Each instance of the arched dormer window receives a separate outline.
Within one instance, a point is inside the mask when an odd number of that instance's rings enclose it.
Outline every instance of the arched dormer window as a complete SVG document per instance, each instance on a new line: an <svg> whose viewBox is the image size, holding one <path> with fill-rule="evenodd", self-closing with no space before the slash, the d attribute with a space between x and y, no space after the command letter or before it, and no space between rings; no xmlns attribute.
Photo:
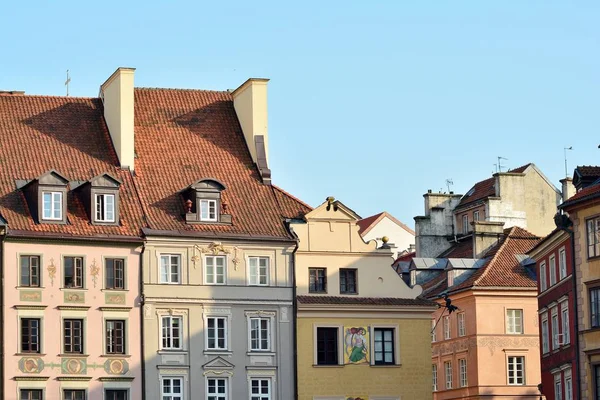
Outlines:
<svg viewBox="0 0 600 400"><path fill-rule="evenodd" d="M231 215L225 213L227 208L222 199L222 193L226 188L224 184L217 180L212 178L206 178L198 181L188 187L185 196L185 213L186 222L191 223L231 223Z"/></svg>

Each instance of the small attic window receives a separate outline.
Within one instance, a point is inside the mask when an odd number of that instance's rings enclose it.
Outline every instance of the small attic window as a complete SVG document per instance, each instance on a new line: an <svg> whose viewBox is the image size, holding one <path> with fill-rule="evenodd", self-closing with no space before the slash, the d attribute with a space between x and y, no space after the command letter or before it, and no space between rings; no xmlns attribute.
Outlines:
<svg viewBox="0 0 600 400"><path fill-rule="evenodd" d="M97 225L118 225L119 221L119 190L121 182L107 173L103 173L85 182L75 189L84 204L92 224Z"/></svg>
<svg viewBox="0 0 600 400"><path fill-rule="evenodd" d="M217 204L217 200L203 199L199 200L200 204L200 221L204 221L217 222L217 209L216 211Z"/></svg>
<svg viewBox="0 0 600 400"><path fill-rule="evenodd" d="M63 193L58 191L42 191L42 203L43 205L42 220L63 220L62 206L63 198Z"/></svg>
<svg viewBox="0 0 600 400"><path fill-rule="evenodd" d="M204 178L189 186L184 195L185 199L185 213L186 222L191 223L231 223L231 216L226 213L227 205L223 202L222 193L225 189L225 186L217 180L212 178Z"/></svg>
<svg viewBox="0 0 600 400"><path fill-rule="evenodd" d="M95 220L99 222L115 222L115 195L106 193L95 193L95 211L96 213Z"/></svg>
<svg viewBox="0 0 600 400"><path fill-rule="evenodd" d="M69 180L56 171L51 170L30 181L20 188L24 194L33 218L39 223L62 224L66 224L67 204L67 187Z"/></svg>

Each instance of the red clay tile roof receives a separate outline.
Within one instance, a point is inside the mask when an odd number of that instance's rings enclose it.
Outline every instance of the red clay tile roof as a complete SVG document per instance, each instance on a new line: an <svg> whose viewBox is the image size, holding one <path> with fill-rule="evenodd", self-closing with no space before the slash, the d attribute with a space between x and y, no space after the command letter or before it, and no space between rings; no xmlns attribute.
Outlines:
<svg viewBox="0 0 600 400"><path fill-rule="evenodd" d="M342 305L369 305L392 306L437 306L437 303L421 298L412 299L398 298L382 298L360 297L323 296L297 295L298 302L302 304Z"/></svg>
<svg viewBox="0 0 600 400"><path fill-rule="evenodd" d="M242 235L281 238L290 238L282 217L298 217L310 208L283 192L262 183L257 169L252 160L233 106L233 100L230 92L192 90L135 88L135 149L137 155L135 181L145 206L149 228L155 230ZM232 215L232 225L204 224L187 224L184 220L184 199L179 193L197 180L210 177L219 180L227 187L222 193L222 201L228 204L228 213Z"/></svg>
<svg viewBox="0 0 600 400"><path fill-rule="evenodd" d="M358 221L357 224L359 227L359 234L362 234L368 228L380 217L385 213L382 212L377 214L367 217Z"/></svg>
<svg viewBox="0 0 600 400"><path fill-rule="evenodd" d="M469 236L463 240L456 243L439 255L437 258L473 258L473 242L472 237Z"/></svg>
<svg viewBox="0 0 600 400"><path fill-rule="evenodd" d="M495 179L496 178L492 177L476 183L467 193L472 192L469 196L465 195L462 198L457 208L459 208L473 203L491 196L495 196L495 189L494 187ZM510 173L522 173L532 164L528 164L508 171Z"/></svg>
<svg viewBox="0 0 600 400"><path fill-rule="evenodd" d="M304 215L312 211L312 207L308 205L292 195L277 186L272 185L274 195L281 211L281 214L283 218L295 219L296 218L300 219L304 217Z"/></svg>
<svg viewBox="0 0 600 400"><path fill-rule="evenodd" d="M585 188L581 190L571 197L566 201L558 207L562 209L567 209L574 205L581 203L585 201L595 199L600 197L600 184L596 184Z"/></svg>
<svg viewBox="0 0 600 400"><path fill-rule="evenodd" d="M18 95L0 95L0 215L8 222L9 232L35 232L47 235L99 237L120 236L140 236L140 229L143 225L142 211L134 189L132 176L128 170L121 170L103 117L103 108L100 99L85 98ZM67 211L68 225L38 224L33 220L22 192L16 189L15 180L31 180L52 169L70 179L84 181L105 172L122 181L120 189L120 226L92 226L83 204L70 190L67 196Z"/></svg>
<svg viewBox="0 0 600 400"><path fill-rule="evenodd" d="M410 262L416 256L416 252L409 252L404 254L403 254L398 257L397 258L394 262L393 265L395 265L400 262Z"/></svg>
<svg viewBox="0 0 600 400"><path fill-rule="evenodd" d="M583 165L585 166L577 166L576 170L579 175L583 177L600 177L600 166L587 166Z"/></svg>
<svg viewBox="0 0 600 400"><path fill-rule="evenodd" d="M360 220L357 223L359 227L359 234L364 235L368 233L372 227L385 217L387 217L395 223L414 236L416 232L409 227L394 217L390 214L385 211L374 215Z"/></svg>

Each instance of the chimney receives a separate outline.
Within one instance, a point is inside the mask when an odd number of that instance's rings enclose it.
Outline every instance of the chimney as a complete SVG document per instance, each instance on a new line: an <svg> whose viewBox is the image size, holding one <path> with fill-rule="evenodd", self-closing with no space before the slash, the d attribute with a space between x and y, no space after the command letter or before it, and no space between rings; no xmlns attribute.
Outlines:
<svg viewBox="0 0 600 400"><path fill-rule="evenodd" d="M133 171L134 169L134 159L135 155L134 144L134 68L126 68L120 67L100 86L100 96L103 102L104 110L104 116L115 149L120 163L121 168L128 168Z"/></svg>
<svg viewBox="0 0 600 400"><path fill-rule="evenodd" d="M473 258L477 259L482 258L489 249L496 244L503 234L504 222L475 221L472 223L473 229L473 233L472 237L473 243Z"/></svg>
<svg viewBox="0 0 600 400"><path fill-rule="evenodd" d="M268 79L250 78L239 87L232 92L234 108L241 126L245 139L253 161L257 165L264 184L270 184L271 178L271 172L268 167L268 123L267 100L267 85Z"/></svg>
<svg viewBox="0 0 600 400"><path fill-rule="evenodd" d="M559 181L562 185L562 201L564 202L566 201L576 193L576 191L572 178L568 177L561 180Z"/></svg>

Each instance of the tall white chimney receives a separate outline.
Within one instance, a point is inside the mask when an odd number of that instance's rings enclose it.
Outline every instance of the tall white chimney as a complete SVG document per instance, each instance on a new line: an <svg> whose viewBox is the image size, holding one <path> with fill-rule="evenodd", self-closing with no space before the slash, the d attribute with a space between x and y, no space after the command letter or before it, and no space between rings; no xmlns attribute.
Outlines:
<svg viewBox="0 0 600 400"><path fill-rule="evenodd" d="M258 168L264 183L270 184L271 173L268 167L268 122L267 99L267 85L268 79L250 78L239 87L232 92L234 107L244 135L252 159Z"/></svg>
<svg viewBox="0 0 600 400"><path fill-rule="evenodd" d="M135 154L134 147L134 74L135 68L126 68L120 67L100 86L100 96L103 102L104 108L104 115L112 141L122 168L128 168L133 171Z"/></svg>

